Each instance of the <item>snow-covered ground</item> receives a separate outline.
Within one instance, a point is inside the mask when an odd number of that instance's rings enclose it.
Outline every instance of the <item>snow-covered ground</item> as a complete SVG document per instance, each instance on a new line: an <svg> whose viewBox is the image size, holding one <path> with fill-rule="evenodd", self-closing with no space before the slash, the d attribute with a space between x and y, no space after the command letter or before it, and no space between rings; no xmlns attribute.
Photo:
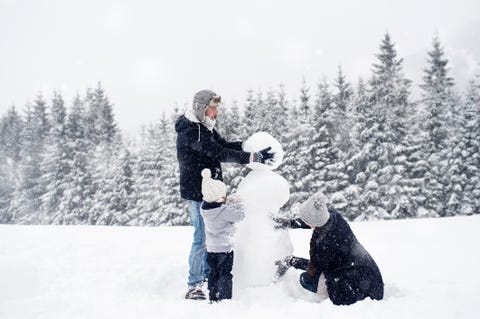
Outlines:
<svg viewBox="0 0 480 319"><path fill-rule="evenodd" d="M350 224L360 241L372 255L381 269L385 283L385 301L366 300L350 306L335 307L330 301L317 302L314 295L301 289L297 281L300 271L290 270L281 282L262 287L234 288L234 299L211 305L206 301L185 301L188 254L192 235L192 227L124 228L119 227L55 226L14 226L0 225L0 318L210 318L329 318L478 318L477 310L480 304L480 250L477 246L480 241L480 216L437 219L426 219L354 223ZM290 230L295 255L308 256L310 230ZM254 246L251 253L259 253Z"/></svg>

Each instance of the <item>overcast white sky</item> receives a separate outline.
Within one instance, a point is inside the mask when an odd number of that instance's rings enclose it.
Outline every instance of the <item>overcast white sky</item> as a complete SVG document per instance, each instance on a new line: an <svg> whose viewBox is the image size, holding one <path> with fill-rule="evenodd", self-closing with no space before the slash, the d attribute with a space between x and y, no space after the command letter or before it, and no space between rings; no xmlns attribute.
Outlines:
<svg viewBox="0 0 480 319"><path fill-rule="evenodd" d="M0 0L0 115L12 104L21 109L39 93L50 99L54 90L61 91L69 106L77 91L83 95L86 89L101 81L115 107L116 118L123 130L130 131L159 117L163 111L170 112L176 102L181 106L190 101L195 91L209 87L222 95L227 103L235 99L243 102L248 88L259 89L277 88L279 83L284 82L290 99L296 97L303 74L312 87L324 76L331 82L340 63L351 81L368 74L385 31L389 32L400 56L404 58L405 74L418 85L427 52L431 47L432 39L436 31L452 63L452 74L461 85L475 73L480 73L480 0L397 0L335 1L305 0L277 1L245 0L239 1L215 0L203 1L37 0L24 1Z"/></svg>

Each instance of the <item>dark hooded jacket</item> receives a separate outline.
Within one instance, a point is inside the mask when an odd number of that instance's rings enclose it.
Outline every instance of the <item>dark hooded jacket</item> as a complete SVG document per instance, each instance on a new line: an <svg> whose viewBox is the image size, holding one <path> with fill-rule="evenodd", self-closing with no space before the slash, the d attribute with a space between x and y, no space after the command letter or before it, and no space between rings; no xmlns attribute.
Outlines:
<svg viewBox="0 0 480 319"><path fill-rule="evenodd" d="M326 225L314 228L310 243L310 260L299 258L295 258L292 264L295 268L303 269L307 271L301 278L301 283L307 289L316 291L319 278L323 272L325 278L329 297L335 305L346 305L354 303L367 297L378 300L383 299L384 285L380 271L374 260L356 238L348 224L342 216L333 209L329 209L330 217ZM291 223L292 228L309 228L309 226L301 222Z"/></svg>
<svg viewBox="0 0 480 319"><path fill-rule="evenodd" d="M176 120L175 128L177 135L176 143L180 174L180 189L181 197L185 199L197 201L202 201L201 186L202 177L200 172L205 168L209 168L212 173L212 178L222 180L222 175L221 162L230 162L242 164L249 164L250 153L242 151L242 142L226 142L214 128L211 132L205 126L200 123L192 122L183 115Z"/></svg>

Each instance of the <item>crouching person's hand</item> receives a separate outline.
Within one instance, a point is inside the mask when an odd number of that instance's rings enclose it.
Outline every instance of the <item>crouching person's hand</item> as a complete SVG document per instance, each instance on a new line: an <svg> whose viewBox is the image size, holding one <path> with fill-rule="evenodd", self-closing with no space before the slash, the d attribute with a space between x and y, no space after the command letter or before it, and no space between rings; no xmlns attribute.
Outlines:
<svg viewBox="0 0 480 319"><path fill-rule="evenodd" d="M277 268L274 277L274 281L278 281L280 278L284 276L287 271L292 265L292 261L295 257L291 255L290 255L288 256L287 256L281 260L278 260L273 263L277 266Z"/></svg>

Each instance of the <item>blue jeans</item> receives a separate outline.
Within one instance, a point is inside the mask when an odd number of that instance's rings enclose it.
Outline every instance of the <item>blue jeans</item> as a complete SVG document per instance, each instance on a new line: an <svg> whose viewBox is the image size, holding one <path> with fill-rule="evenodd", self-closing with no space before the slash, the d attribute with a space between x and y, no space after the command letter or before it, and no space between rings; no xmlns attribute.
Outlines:
<svg viewBox="0 0 480 319"><path fill-rule="evenodd" d="M196 286L200 286L203 284L205 277L207 279L210 271L206 259L207 256L205 238L205 227L203 219L200 213L200 209L202 202L187 200L187 207L190 217L190 221L194 228L193 241L189 257L189 269L188 284L189 288L193 288Z"/></svg>

